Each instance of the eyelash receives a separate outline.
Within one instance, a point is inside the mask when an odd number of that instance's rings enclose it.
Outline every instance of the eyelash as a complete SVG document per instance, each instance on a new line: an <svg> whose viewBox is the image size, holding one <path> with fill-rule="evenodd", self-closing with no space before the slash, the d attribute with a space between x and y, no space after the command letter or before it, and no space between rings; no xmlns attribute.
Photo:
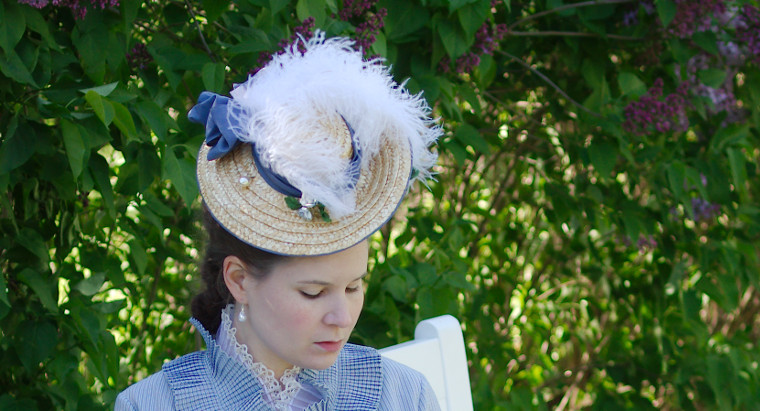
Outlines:
<svg viewBox="0 0 760 411"><path fill-rule="evenodd" d="M305 297L309 299L315 299L322 295L324 290L320 290L317 294L310 294L304 291L300 291L301 294ZM345 290L349 293L355 293L361 291L362 287L361 286L358 286L354 287L349 287Z"/></svg>

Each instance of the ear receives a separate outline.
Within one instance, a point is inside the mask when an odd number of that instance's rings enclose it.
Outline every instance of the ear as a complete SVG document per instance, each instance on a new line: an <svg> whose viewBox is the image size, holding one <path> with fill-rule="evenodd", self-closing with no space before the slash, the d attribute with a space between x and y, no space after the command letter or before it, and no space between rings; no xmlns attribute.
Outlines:
<svg viewBox="0 0 760 411"><path fill-rule="evenodd" d="M246 265L241 259L235 256L228 256L224 259L223 266L223 274L225 283L232 296L236 301L243 304L247 304L246 286L249 286L251 278Z"/></svg>

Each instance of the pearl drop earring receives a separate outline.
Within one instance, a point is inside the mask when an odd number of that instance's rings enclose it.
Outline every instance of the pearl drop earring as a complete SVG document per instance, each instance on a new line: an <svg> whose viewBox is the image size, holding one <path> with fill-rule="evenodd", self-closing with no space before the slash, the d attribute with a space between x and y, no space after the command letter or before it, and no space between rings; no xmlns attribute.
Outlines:
<svg viewBox="0 0 760 411"><path fill-rule="evenodd" d="M245 306L246 305L242 305L238 317L239 321L242 322L246 321Z"/></svg>

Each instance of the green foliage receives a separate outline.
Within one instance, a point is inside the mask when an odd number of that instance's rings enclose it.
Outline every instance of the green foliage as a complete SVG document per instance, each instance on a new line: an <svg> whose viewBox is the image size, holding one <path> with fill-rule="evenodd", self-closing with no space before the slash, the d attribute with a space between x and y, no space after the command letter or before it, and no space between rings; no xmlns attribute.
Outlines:
<svg viewBox="0 0 760 411"><path fill-rule="evenodd" d="M413 91L423 91L445 127L438 178L428 190L413 191L406 208L374 238L366 307L355 333L355 341L379 347L409 339L418 320L450 312L464 323L475 409L756 409L760 390L757 343L760 336L760 207L759 160L760 78L757 56L748 55L739 20L743 5L758 8L757 1L731 1L726 20L710 10L702 22L712 29L685 34L684 1L417 1L381 0L364 15L345 22L338 17L346 1L276 1L126 2L76 18L69 9L51 4L39 9L11 0L2 0L0 14L0 188L0 337L0 409L109 409L118 391L160 369L163 362L201 347L187 321L189 300L198 286L194 273L203 240L198 224L194 162L204 131L185 116L203 89L223 93L257 67L261 52L275 52L310 17L330 35L359 36L361 20L384 8L389 12L368 54L382 54ZM656 106L659 123L634 122L634 111ZM737 44L739 57L726 51Z"/></svg>

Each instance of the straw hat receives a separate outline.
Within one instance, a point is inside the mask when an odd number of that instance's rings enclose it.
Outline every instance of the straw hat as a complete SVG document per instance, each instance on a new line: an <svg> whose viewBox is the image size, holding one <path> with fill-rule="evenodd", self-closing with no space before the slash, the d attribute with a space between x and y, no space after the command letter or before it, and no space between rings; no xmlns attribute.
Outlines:
<svg viewBox="0 0 760 411"><path fill-rule="evenodd" d="M399 205L413 179L428 179L437 155L429 149L442 132L429 117L430 109L419 94L413 95L394 81L380 59L365 61L360 52L353 50L351 40L343 38L325 39L324 33L318 31L313 39L301 43L302 53L296 44L231 91L232 99L204 91L188 117L206 126L206 143L201 147L197 162L197 177L202 197L212 216L229 232L250 245L273 253L297 256L330 254L351 247L371 235L389 220Z"/></svg>

